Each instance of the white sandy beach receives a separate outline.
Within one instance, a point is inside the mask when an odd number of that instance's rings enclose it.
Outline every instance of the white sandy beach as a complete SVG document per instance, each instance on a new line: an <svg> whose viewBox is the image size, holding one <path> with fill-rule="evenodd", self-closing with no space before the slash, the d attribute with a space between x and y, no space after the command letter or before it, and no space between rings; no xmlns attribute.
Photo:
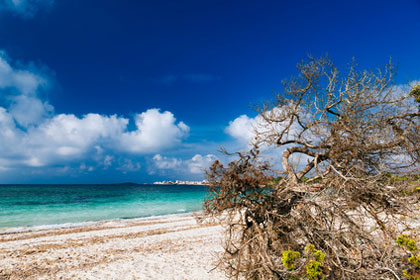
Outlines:
<svg viewBox="0 0 420 280"><path fill-rule="evenodd" d="M222 230L220 226L213 224L198 224L192 214L185 214L150 218L99 222L78 226L55 228L36 228L0 230L0 279L178 279L227 279L222 272L214 268L217 261L217 254L222 251Z"/></svg>

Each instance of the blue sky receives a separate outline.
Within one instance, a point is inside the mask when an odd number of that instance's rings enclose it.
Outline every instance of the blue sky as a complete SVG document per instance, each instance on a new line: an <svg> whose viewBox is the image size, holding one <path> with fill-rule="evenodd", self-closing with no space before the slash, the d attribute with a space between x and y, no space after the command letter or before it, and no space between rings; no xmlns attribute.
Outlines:
<svg viewBox="0 0 420 280"><path fill-rule="evenodd" d="M398 67L397 83L404 84L420 79L420 1L165 1L91 0L0 0L0 183L106 183L126 181L145 182L168 179L203 179L202 169L220 155L220 145L236 151L244 148L250 120L257 115L250 107L281 93L281 81L295 74L295 64L309 54L320 56L327 53L339 67L345 67L354 56L362 68L372 68L384 65L391 56Z"/></svg>

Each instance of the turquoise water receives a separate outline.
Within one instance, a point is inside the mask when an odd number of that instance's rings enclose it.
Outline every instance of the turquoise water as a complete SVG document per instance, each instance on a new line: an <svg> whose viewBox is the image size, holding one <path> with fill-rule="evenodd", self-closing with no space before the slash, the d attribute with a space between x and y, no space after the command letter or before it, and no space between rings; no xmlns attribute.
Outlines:
<svg viewBox="0 0 420 280"><path fill-rule="evenodd" d="M30 226L72 223L113 219L124 219L190 212L201 210L207 189L205 186L175 185L155 185L118 184L114 185L0 185L0 227L7 227Z"/></svg>

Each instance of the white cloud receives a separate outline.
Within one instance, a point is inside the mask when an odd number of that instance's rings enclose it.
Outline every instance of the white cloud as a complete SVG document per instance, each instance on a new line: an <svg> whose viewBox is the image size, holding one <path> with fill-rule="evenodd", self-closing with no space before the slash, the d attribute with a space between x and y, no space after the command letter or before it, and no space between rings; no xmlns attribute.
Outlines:
<svg viewBox="0 0 420 280"><path fill-rule="evenodd" d="M102 168L106 169L110 167L111 165L112 167L112 162L114 159L114 157L109 155L106 155L105 158L104 158L102 163L104 167Z"/></svg>
<svg viewBox="0 0 420 280"><path fill-rule="evenodd" d="M232 121L229 122L229 126L225 128L225 132L236 139L240 141L241 143L250 144L255 136L255 130L256 120L255 118L251 118L246 115L241 115L241 116Z"/></svg>
<svg viewBox="0 0 420 280"><path fill-rule="evenodd" d="M0 90L9 88L17 90L20 94L28 95L35 94L38 89L43 86L47 86L47 80L39 73L35 73L27 69L13 69L9 62L5 52L0 51Z"/></svg>
<svg viewBox="0 0 420 280"><path fill-rule="evenodd" d="M31 17L35 15L40 9L49 9L53 6L54 0L4 0L4 2L0 4L0 9L7 10L14 12L19 15L25 17Z"/></svg>
<svg viewBox="0 0 420 280"><path fill-rule="evenodd" d="M183 139L188 136L189 128L184 122L177 122L173 114L167 111L162 112L158 109L150 109L134 116L135 130L128 130L129 119L115 115L103 115L91 113L79 117L73 114L54 114L54 108L47 102L38 97L39 90L48 84L48 80L37 72L26 69L16 69L12 67L3 53L0 57L0 109L0 168L24 166L38 167L56 164L63 164L70 161L91 159L97 161L106 168L112 165L113 158L111 154L141 155L159 152L173 147L180 144ZM139 168L138 163L127 161L122 163L122 170L133 171Z"/></svg>
<svg viewBox="0 0 420 280"><path fill-rule="evenodd" d="M175 172L179 174L183 174L204 175L205 169L209 167L217 158L215 155L211 154L204 155L198 154L194 155L191 159L183 160L173 157L168 157L157 154L152 158L152 166L149 170L149 174L153 174L157 171L171 171Z"/></svg>
<svg viewBox="0 0 420 280"><path fill-rule="evenodd" d="M54 108L48 102L44 102L39 99L38 98L24 95L20 95L12 98L13 102L8 109L10 113L14 118L21 126L26 127L39 123L45 118L52 114Z"/></svg>
<svg viewBox="0 0 420 280"><path fill-rule="evenodd" d="M160 113L157 109L152 109L138 115L136 119L143 119L135 123L138 128L134 131L128 131L127 127L129 120L115 115L107 116L96 114L87 114L80 118L72 114L60 114L49 118L43 119L36 125L29 127L26 131L17 127L15 117L4 108L0 107L0 158L9 159L11 163L33 166L42 166L54 163L83 158L105 151L133 154L148 154L167 149L179 144L188 131L188 126L182 123L176 124L173 115L169 112ZM105 165L109 165L110 160L106 161Z"/></svg>
<svg viewBox="0 0 420 280"><path fill-rule="evenodd" d="M189 172L193 174L204 174L205 169L207 169L217 158L216 156L212 154L208 154L204 156L200 155L201 154L196 154L192 159L188 161L188 164Z"/></svg>
<svg viewBox="0 0 420 280"><path fill-rule="evenodd" d="M174 169L182 165L182 160L175 158L162 157L160 154L156 154L153 158L153 161L155 165L158 169Z"/></svg>
<svg viewBox="0 0 420 280"><path fill-rule="evenodd" d="M179 143L182 139L188 135L189 131L189 127L182 122L176 123L176 120L174 116L171 112L166 111L162 113L157 109L150 109L145 112L135 116L135 121L137 130L122 134L120 140L120 148L123 150L134 153L139 153L147 151L149 153L158 151L167 148L172 147Z"/></svg>
<svg viewBox="0 0 420 280"><path fill-rule="evenodd" d="M9 103L8 111L16 122L24 128L39 122L45 117L49 116L53 112L53 107L46 101L42 101L37 97L37 93L39 90L48 86L48 81L41 72L28 66L24 69L14 69L10 64L5 53L0 51L0 100Z"/></svg>
<svg viewBox="0 0 420 280"><path fill-rule="evenodd" d="M275 143L283 130L288 123L288 119L286 117L284 122L280 122L268 123L261 115L251 118L246 115L242 115L230 122L229 125L225 128L225 132L237 140L238 143L242 149L250 149L258 141L258 146L264 159L268 160L277 168L282 169L280 159L282 154L287 147L287 146L278 147L271 143ZM283 119L284 115L287 111L287 108L275 108L264 113L270 119ZM301 154L291 156L290 162L299 168L306 163L309 157ZM283 136L283 140L291 139L301 131L297 124L293 124L289 129L289 133L284 135ZM309 131L305 137L313 137L312 133ZM259 135L258 139L255 138L258 133ZM267 142L270 138L272 141ZM264 139L266 142L260 140Z"/></svg>
<svg viewBox="0 0 420 280"><path fill-rule="evenodd" d="M282 136L282 141L293 139L300 133L303 131L296 121L289 127L287 133L282 133L285 128L289 125L290 118L288 117L290 108L289 106L294 107L294 105L290 104L283 107L277 107L265 112L264 115L258 115L252 119L246 115L242 115L234 120L229 122L229 125L225 128L225 132L237 140L242 144L247 144L248 149L257 143L260 148L266 148L271 145L268 143L275 143L280 136ZM320 133L314 138L314 132L309 129L304 133L303 137L306 139L315 141ZM301 120L306 119L309 121L312 116L302 112L301 115ZM284 120L282 121L268 121L266 120Z"/></svg>

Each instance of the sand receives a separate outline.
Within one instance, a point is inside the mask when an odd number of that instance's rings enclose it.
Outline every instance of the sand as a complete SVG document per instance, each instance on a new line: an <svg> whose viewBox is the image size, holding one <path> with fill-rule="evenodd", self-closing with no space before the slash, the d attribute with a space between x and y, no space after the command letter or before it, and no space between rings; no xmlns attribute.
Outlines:
<svg viewBox="0 0 420 280"><path fill-rule="evenodd" d="M179 279L226 279L224 273L214 268L217 261L217 256L222 250L222 228L215 224L208 223L198 224L192 214L185 214L139 219L106 221L75 226L71 226L47 228L30 228L0 229L0 279Z"/></svg>

